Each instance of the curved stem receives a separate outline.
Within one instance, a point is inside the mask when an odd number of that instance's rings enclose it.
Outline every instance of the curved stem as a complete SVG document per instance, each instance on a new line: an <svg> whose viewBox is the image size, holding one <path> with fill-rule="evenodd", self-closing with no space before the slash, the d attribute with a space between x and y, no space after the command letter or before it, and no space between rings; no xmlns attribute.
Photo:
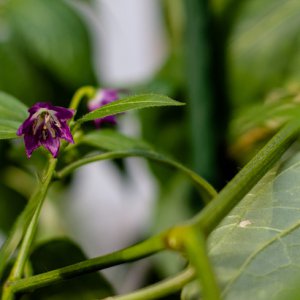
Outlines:
<svg viewBox="0 0 300 300"><path fill-rule="evenodd" d="M69 165L64 168L56 173L56 178L62 178L71 173L76 169L82 166L93 162L110 159L130 157L135 157L135 156L147 158L156 161L169 165L176 168L180 170L188 176L195 183L196 187L203 198L207 202L215 197L217 193L213 187L205 180L196 173L189 169L183 165L165 156L160 154L153 151L148 151L137 149L131 149L129 150L124 150L107 152L92 156L87 157L80 159Z"/></svg>
<svg viewBox="0 0 300 300"><path fill-rule="evenodd" d="M58 269L29 277L11 282L10 287L12 291L17 292L31 291L41 287L53 284L64 280L69 279L88 273L123 263L125 263L143 258L165 249L165 234L161 234L153 237L145 241L125 249L102 256L87 260Z"/></svg>
<svg viewBox="0 0 300 300"><path fill-rule="evenodd" d="M195 277L195 272L193 268L187 268L187 269L175 276L162 281L147 287L126 295L123 295L106 298L103 300L138 300L142 299L144 300L157 299L174 293L180 290Z"/></svg>
<svg viewBox="0 0 300 300"><path fill-rule="evenodd" d="M191 220L193 225L206 235L208 235L230 211L254 186L279 159L283 154L298 137L300 130L300 118L296 118L284 126L259 152L223 189L215 198L212 202L207 205L202 211Z"/></svg>
<svg viewBox="0 0 300 300"><path fill-rule="evenodd" d="M78 107L80 103L84 97L92 98L95 94L96 90L94 87L90 86L86 86L79 88L75 93L70 103L70 106L68 106L72 109L77 110ZM75 114L74 115L75 117Z"/></svg>

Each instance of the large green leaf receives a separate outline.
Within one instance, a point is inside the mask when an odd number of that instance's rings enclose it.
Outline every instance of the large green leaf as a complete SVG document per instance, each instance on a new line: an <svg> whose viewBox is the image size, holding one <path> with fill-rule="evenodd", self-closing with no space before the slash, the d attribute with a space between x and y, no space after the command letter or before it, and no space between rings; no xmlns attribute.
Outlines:
<svg viewBox="0 0 300 300"><path fill-rule="evenodd" d="M49 300L72 299L76 300L87 299L100 299L114 294L111 286L105 278L99 273L93 273L74 278L75 279L64 280L60 283L52 286L42 288L33 293L30 299L45 300ZM35 249L30 258L34 274L39 274L43 272L53 270L59 268L85 260L86 258L81 249L71 241L67 239L55 239L41 245Z"/></svg>
<svg viewBox="0 0 300 300"><path fill-rule="evenodd" d="M155 94L140 94L142 95L129 96L113 102L103 106L102 107L87 114L78 120L80 123L96 119L105 117L111 115L113 115L124 112L129 110L146 108L148 107L171 106L180 106L185 104L172 99L166 96Z"/></svg>
<svg viewBox="0 0 300 300"><path fill-rule="evenodd" d="M5 93L0 92L0 139L4 139L13 138L17 137L16 132L21 123L26 119L28 114L26 106L15 98Z"/></svg>
<svg viewBox="0 0 300 300"><path fill-rule="evenodd" d="M215 267L222 288L224 299L229 300L252 299L261 300L272 299L285 293L291 283L299 272L300 260L300 203L299 199L300 193L300 152L282 161L279 165L269 172L233 210L210 236L209 243L210 255ZM185 299L193 299L191 286L184 291Z"/></svg>
<svg viewBox="0 0 300 300"><path fill-rule="evenodd" d="M96 83L91 61L91 50L90 41L87 30L81 19L74 9L69 6L66 1L60 0L53 1L43 0L29 0L25 1L19 0L12 0L7 3L5 13L15 35L21 49L25 50L32 60L42 69L46 69L54 78L59 80L66 86L72 88L76 88L81 85Z"/></svg>

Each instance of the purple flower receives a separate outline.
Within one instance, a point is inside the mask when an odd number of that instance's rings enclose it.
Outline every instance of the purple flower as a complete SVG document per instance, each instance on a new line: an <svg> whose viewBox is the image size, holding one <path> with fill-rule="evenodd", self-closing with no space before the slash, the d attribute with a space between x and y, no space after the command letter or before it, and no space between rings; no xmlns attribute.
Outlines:
<svg viewBox="0 0 300 300"><path fill-rule="evenodd" d="M51 153L53 157L57 157L60 146L60 139L63 139L71 143L74 143L69 127L66 121L71 118L74 114L73 110L53 105L49 103L39 102L32 106L28 111L30 114L28 118L24 121L17 131L18 136L24 135L24 139L27 157L29 158L34 150L41 146L47 149Z"/></svg>
<svg viewBox="0 0 300 300"><path fill-rule="evenodd" d="M115 89L99 89L94 98L89 101L87 105L88 105L89 112L97 109L107 104L119 99L119 91ZM102 123L107 123L116 124L116 116L112 115L113 116L108 116L94 120L95 123L97 127L100 127Z"/></svg>

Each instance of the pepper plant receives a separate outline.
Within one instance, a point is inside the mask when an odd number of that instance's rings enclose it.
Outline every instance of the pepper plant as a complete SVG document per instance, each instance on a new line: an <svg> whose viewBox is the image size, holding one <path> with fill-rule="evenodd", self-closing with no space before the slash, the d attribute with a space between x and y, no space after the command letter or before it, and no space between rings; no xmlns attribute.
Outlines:
<svg viewBox="0 0 300 300"><path fill-rule="evenodd" d="M95 122L98 126L105 118L114 116L129 110L165 106L182 106L183 103L173 100L166 96L151 94L132 95L119 99L115 96L105 103L101 103L89 111L78 116L77 109L82 102L97 103L95 99L104 96L98 89L88 86L80 89L76 92L68 108L54 106L49 103L37 103L28 109L22 102L5 93L0 93L0 139L16 139L24 136L25 152L30 163L33 151L40 147L46 162L44 170L35 170L39 175L35 189L32 193L24 210L20 213L0 251L0 274L3 300L11 300L26 294L33 299L39 299L35 292L53 285L53 289L59 291L59 283L64 283L75 278L85 278L86 288L91 292L85 294L85 298L130 299L157 299L182 290L182 299L241 299L254 296L258 299L265 299L266 295L278 296L286 292L286 288L296 273L295 266L299 255L297 238L299 234L299 226L297 194L295 189L288 189L299 176L299 167L294 155L287 155L279 162L282 156L298 138L300 128L299 109L295 107L282 124L281 128L235 177L218 193L213 187L196 173L164 154L158 152L151 146L146 143L123 135L114 130L85 127L86 122ZM51 271L36 270L34 262L35 258L47 253L46 248L37 252L34 238L38 228L40 213L50 186L53 182L63 180L75 170L88 163L110 159L130 157L135 156L142 157L167 165L184 173L195 185L199 192L199 196L208 204L190 220L176 225L127 248L108 254L90 259L86 259L79 253L76 262L62 267L53 267ZM163 251L175 252L186 260L186 268L174 276L126 295L115 296L108 282L99 276L87 279L86 274L120 264L136 261ZM74 155L77 148L86 144L89 149L83 157ZM282 285L274 287L268 280L281 280ZM64 249L69 256L75 251L70 245ZM285 211L295 211L285 219ZM99 286L95 291L92 282ZM17 147L19 143L13 143L11 147ZM275 260L268 260L274 254ZM262 282L263 287L259 285L259 277Z"/></svg>

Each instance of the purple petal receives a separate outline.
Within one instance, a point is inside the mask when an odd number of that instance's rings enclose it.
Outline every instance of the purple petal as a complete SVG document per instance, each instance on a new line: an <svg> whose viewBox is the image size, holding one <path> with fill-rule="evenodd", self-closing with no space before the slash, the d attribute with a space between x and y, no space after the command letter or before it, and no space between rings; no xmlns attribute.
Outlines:
<svg viewBox="0 0 300 300"><path fill-rule="evenodd" d="M41 139L40 143L51 153L54 158L56 158L58 154L60 146L60 142L59 137L53 138L52 137L49 133L46 140Z"/></svg>
<svg viewBox="0 0 300 300"><path fill-rule="evenodd" d="M88 107L89 111L92 111L101 107L118 99L119 97L119 95L118 90L112 89L100 89L93 99L91 99L88 103Z"/></svg>
<svg viewBox="0 0 300 300"><path fill-rule="evenodd" d="M63 120L67 120L72 118L74 114L74 110L65 108L63 107L56 106L51 109L57 113L55 114L57 118L61 121Z"/></svg>
<svg viewBox="0 0 300 300"><path fill-rule="evenodd" d="M38 110L42 108L50 109L54 106L51 103L47 102L37 102L37 103L32 106L32 107L28 109L28 111L31 115L38 111Z"/></svg>
<svg viewBox="0 0 300 300"><path fill-rule="evenodd" d="M21 136L23 134L28 133L32 130L32 126L34 122L34 121L30 115L20 126L18 129L16 134L19 136Z"/></svg>
<svg viewBox="0 0 300 300"><path fill-rule="evenodd" d="M74 141L69 127L67 123L62 121L61 126L59 134L60 138L62 138L69 142L70 143L74 143Z"/></svg>
<svg viewBox="0 0 300 300"><path fill-rule="evenodd" d="M26 152L28 158L30 158L33 151L39 147L40 145L40 143L38 139L36 139L36 137L32 135L24 135L24 140Z"/></svg>

